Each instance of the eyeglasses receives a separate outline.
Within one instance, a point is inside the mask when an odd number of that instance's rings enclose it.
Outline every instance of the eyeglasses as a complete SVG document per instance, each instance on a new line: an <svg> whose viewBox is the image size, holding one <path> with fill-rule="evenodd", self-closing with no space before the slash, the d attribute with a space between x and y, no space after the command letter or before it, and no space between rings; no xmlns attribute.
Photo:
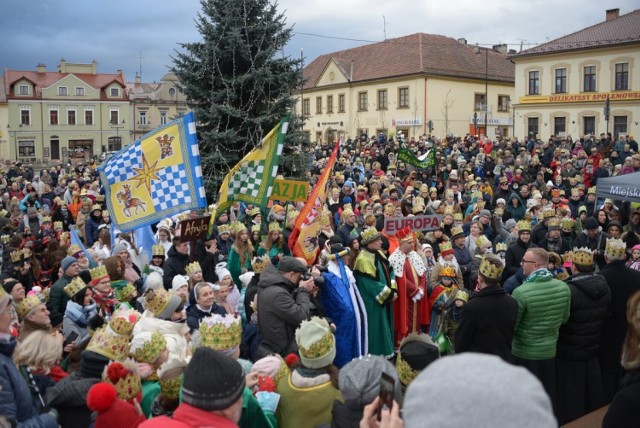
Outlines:
<svg viewBox="0 0 640 428"><path fill-rule="evenodd" d="M537 262L523 259L521 260L521 264L531 263L533 264L537 264Z"/></svg>

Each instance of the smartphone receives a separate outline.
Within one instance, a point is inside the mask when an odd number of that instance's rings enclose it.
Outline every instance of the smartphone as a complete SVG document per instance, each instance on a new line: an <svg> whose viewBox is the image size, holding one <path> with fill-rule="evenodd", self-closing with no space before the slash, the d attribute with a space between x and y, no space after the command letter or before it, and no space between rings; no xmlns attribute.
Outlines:
<svg viewBox="0 0 640 428"><path fill-rule="evenodd" d="M78 337L79 336L77 332L71 332L64 341L63 346L64 347L65 347L76 340Z"/></svg>
<svg viewBox="0 0 640 428"><path fill-rule="evenodd" d="M377 411L377 419L380 420L381 418L381 412L383 408L392 409L393 405L395 384L395 380L389 374L382 372L380 381L379 398L379 403Z"/></svg>

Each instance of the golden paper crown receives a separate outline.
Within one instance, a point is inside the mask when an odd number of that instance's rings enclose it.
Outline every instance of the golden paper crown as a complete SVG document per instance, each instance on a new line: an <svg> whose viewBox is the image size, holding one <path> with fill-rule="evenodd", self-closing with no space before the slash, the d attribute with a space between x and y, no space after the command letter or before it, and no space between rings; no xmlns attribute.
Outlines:
<svg viewBox="0 0 640 428"><path fill-rule="evenodd" d="M348 207L344 209L341 214L341 219L344 219L350 216L355 215L353 210L349 207Z"/></svg>
<svg viewBox="0 0 640 428"><path fill-rule="evenodd" d="M570 218L566 217L560 221L560 223L562 228L565 229L569 229L573 228L574 222L574 220Z"/></svg>
<svg viewBox="0 0 640 428"><path fill-rule="evenodd" d="M141 346L136 346L136 349L132 349L131 352L132 357L138 362L153 364L160 356L167 346L166 340L160 332L157 331L152 333L148 340L144 341Z"/></svg>
<svg viewBox="0 0 640 428"><path fill-rule="evenodd" d="M70 299L71 298L87 286L85 282L79 277L74 277L68 285L64 287L64 291L67 295Z"/></svg>
<svg viewBox="0 0 640 428"><path fill-rule="evenodd" d="M190 215L190 212L184 212L178 215L178 221L183 221L189 219Z"/></svg>
<svg viewBox="0 0 640 428"><path fill-rule="evenodd" d="M585 247L580 248L573 248L573 263L578 265L585 266L593 266L593 254L591 249Z"/></svg>
<svg viewBox="0 0 640 428"><path fill-rule="evenodd" d="M94 331L93 335L86 349L86 350L94 352L115 361L124 361L129 353L129 337L115 333L108 324Z"/></svg>
<svg viewBox="0 0 640 428"><path fill-rule="evenodd" d="M253 233L258 232L258 234L261 230L261 225L259 224L255 224L251 226L251 232Z"/></svg>
<svg viewBox="0 0 640 428"><path fill-rule="evenodd" d="M579 196L579 189L576 187L575 187L571 189L571 195L574 196Z"/></svg>
<svg viewBox="0 0 640 428"><path fill-rule="evenodd" d="M26 260L32 257L32 253L30 249L28 248L24 248L22 251L23 255L23 259Z"/></svg>
<svg viewBox="0 0 640 428"><path fill-rule="evenodd" d="M373 241L373 240L377 237L375 236L380 234L376 228L374 227L370 227L366 229L361 233L361 239L363 243L369 243Z"/></svg>
<svg viewBox="0 0 640 428"><path fill-rule="evenodd" d="M389 214L391 215L395 213L395 207L393 204L389 203L387 203L384 208L384 214Z"/></svg>
<svg viewBox="0 0 640 428"><path fill-rule="evenodd" d="M398 353L396 361L396 369L398 376L398 378L403 385L407 386L419 375L421 371L412 369L410 365L403 359L400 353Z"/></svg>
<svg viewBox="0 0 640 428"><path fill-rule="evenodd" d="M624 260L626 253L626 244L621 239L609 238L606 240L605 255L610 258L618 260Z"/></svg>
<svg viewBox="0 0 640 428"><path fill-rule="evenodd" d="M530 221L526 220L521 220L517 222L518 232L526 231L531 232L531 230L532 230Z"/></svg>
<svg viewBox="0 0 640 428"><path fill-rule="evenodd" d="M187 365L186 361L179 359L175 359L166 362L159 369L157 374L159 378L160 387L162 396L165 398L176 400L178 399L182 383L183 376L183 372Z"/></svg>
<svg viewBox="0 0 640 428"><path fill-rule="evenodd" d="M445 241L439 244L440 252L451 251L453 250L451 241Z"/></svg>
<svg viewBox="0 0 640 428"><path fill-rule="evenodd" d="M502 242L496 244L496 252L506 252L508 248L508 246L506 243Z"/></svg>
<svg viewBox="0 0 640 428"><path fill-rule="evenodd" d="M554 218L550 218L547 223L547 227L549 231L552 228L560 228L560 222L555 216Z"/></svg>
<svg viewBox="0 0 640 428"><path fill-rule="evenodd" d="M476 240L476 246L480 248L489 247L492 245L490 240L484 235L480 235Z"/></svg>
<svg viewBox="0 0 640 428"><path fill-rule="evenodd" d="M454 215L454 211L453 206L448 205L444 207L443 215Z"/></svg>
<svg viewBox="0 0 640 428"><path fill-rule="evenodd" d="M75 244L71 245L70 245L67 250L67 255L71 256L82 251L79 245Z"/></svg>
<svg viewBox="0 0 640 428"><path fill-rule="evenodd" d="M90 273L92 281L106 277L108 277L108 273L105 266L104 265L100 265L90 270Z"/></svg>
<svg viewBox="0 0 640 428"><path fill-rule="evenodd" d="M161 288L154 290L153 293L148 293L145 300L145 308L151 312L156 316L160 315L166 309L170 302L173 295L173 293L168 291L161 287Z"/></svg>
<svg viewBox="0 0 640 428"><path fill-rule="evenodd" d="M1 237L0 235L0 240L5 244L7 244L10 240L11 239L10 235L2 235Z"/></svg>
<svg viewBox="0 0 640 428"><path fill-rule="evenodd" d="M324 212L321 214L320 221L320 222L322 226L326 226L330 224L330 213Z"/></svg>
<svg viewBox="0 0 640 428"><path fill-rule="evenodd" d="M200 338L200 344L218 351L228 350L240 345L242 338L242 330L240 318L230 314L222 316L217 314L202 319L199 326Z"/></svg>
<svg viewBox="0 0 640 428"><path fill-rule="evenodd" d="M453 278L453 279L457 278L457 275L454 267L450 265L445 265L447 266L442 267L439 273L439 277L444 277Z"/></svg>
<svg viewBox="0 0 640 428"><path fill-rule="evenodd" d="M63 222L61 221L55 221L57 222L53 222L53 228L56 229L63 229Z"/></svg>
<svg viewBox="0 0 640 428"><path fill-rule="evenodd" d="M558 270L555 275L556 279L563 281L565 281L570 276L566 269L564 268L562 268Z"/></svg>
<svg viewBox="0 0 640 428"><path fill-rule="evenodd" d="M202 269L199 263L200 262L195 261L191 263L190 263L185 267L186 275L190 277L196 273L198 272L202 272Z"/></svg>
<svg viewBox="0 0 640 428"><path fill-rule="evenodd" d="M11 259L13 263L20 263L23 259L23 257L24 255L22 250L16 250L11 252Z"/></svg>
<svg viewBox="0 0 640 428"><path fill-rule="evenodd" d="M504 270L504 266L498 266L492 263L486 258L483 258L479 268L479 272L485 277L490 279L499 280L501 277Z"/></svg>
<svg viewBox="0 0 640 428"><path fill-rule="evenodd" d="M237 234L242 231L247 229L246 228L246 226L241 222L236 220L230 223L230 228L231 232Z"/></svg>
<svg viewBox="0 0 640 428"><path fill-rule="evenodd" d="M455 226L451 228L451 232L452 238L457 237L459 235L464 235L464 231L462 227L460 226Z"/></svg>
<svg viewBox="0 0 640 428"><path fill-rule="evenodd" d="M455 295L455 300L460 300L464 302L468 302L469 296L469 295L466 291L462 290L458 290L456 294Z"/></svg>
<svg viewBox="0 0 640 428"><path fill-rule="evenodd" d="M142 391L141 379L136 366L135 362L128 359L122 363L117 361L111 363L106 366L103 372L103 379L104 381L113 385L117 393L118 398L128 401L137 397Z"/></svg>
<svg viewBox="0 0 640 428"><path fill-rule="evenodd" d="M459 213L457 212L453 214L454 221L463 221L463 217L462 213Z"/></svg>
<svg viewBox="0 0 640 428"><path fill-rule="evenodd" d="M567 251L562 255L562 259L564 263L571 262L573 261L573 251Z"/></svg>
<svg viewBox="0 0 640 428"><path fill-rule="evenodd" d="M17 306L16 311L18 315L20 320L23 320L34 308L43 303L37 295L29 295L24 298Z"/></svg>
<svg viewBox="0 0 640 428"><path fill-rule="evenodd" d="M596 194L596 186L593 186L589 188L587 194Z"/></svg>
<svg viewBox="0 0 640 428"><path fill-rule="evenodd" d="M97 194L99 195L95 195L97 196L95 197L97 202L104 202L105 198L105 196L101 194Z"/></svg>
<svg viewBox="0 0 640 428"><path fill-rule="evenodd" d="M299 352L301 356L309 360L315 360L326 356L335 351L335 338L329 327L327 322L324 318L312 317L309 321L304 321L296 331L296 341L298 342L299 332L304 331L305 327L305 323L315 323L325 327L326 324L326 333L321 336L320 339L314 341L307 347L303 346L302 343L298 343Z"/></svg>
<svg viewBox="0 0 640 428"><path fill-rule="evenodd" d="M543 219L545 219L550 218L555 216L555 210L551 209L545 209L543 212Z"/></svg>
<svg viewBox="0 0 640 428"><path fill-rule="evenodd" d="M164 245L160 244L158 244L152 246L152 256L165 256L165 249Z"/></svg>
<svg viewBox="0 0 640 428"><path fill-rule="evenodd" d="M268 230L269 232L276 231L281 232L282 230L278 222L273 222L269 224Z"/></svg>
<svg viewBox="0 0 640 428"><path fill-rule="evenodd" d="M262 257L254 257L251 262L252 269L254 273L261 273L270 261L268 255L266 255Z"/></svg>
<svg viewBox="0 0 640 428"><path fill-rule="evenodd" d="M119 309L114 312L109 322L109 325L114 332L120 335L129 337L131 335L136 323L137 323L140 318L140 313L135 310L131 309L126 309L122 308L124 309Z"/></svg>
<svg viewBox="0 0 640 428"><path fill-rule="evenodd" d="M47 223L45 222L51 223L52 220L50 216L44 216L42 219L42 223Z"/></svg>
<svg viewBox="0 0 640 428"><path fill-rule="evenodd" d="M131 283L127 282L123 287L115 289L115 298L120 302L128 302L135 296L137 291L135 286Z"/></svg>
<svg viewBox="0 0 640 428"><path fill-rule="evenodd" d="M99 204L94 204L92 207L92 211L93 211L97 210L102 211L102 206Z"/></svg>
<svg viewBox="0 0 640 428"><path fill-rule="evenodd" d="M225 233L230 233L231 231L230 226L227 224L221 224L217 226L218 233L219 235Z"/></svg>
<svg viewBox="0 0 640 428"><path fill-rule="evenodd" d="M260 209L259 207L255 207L249 211L248 214L248 215L252 217L257 215L260 214L261 214Z"/></svg>

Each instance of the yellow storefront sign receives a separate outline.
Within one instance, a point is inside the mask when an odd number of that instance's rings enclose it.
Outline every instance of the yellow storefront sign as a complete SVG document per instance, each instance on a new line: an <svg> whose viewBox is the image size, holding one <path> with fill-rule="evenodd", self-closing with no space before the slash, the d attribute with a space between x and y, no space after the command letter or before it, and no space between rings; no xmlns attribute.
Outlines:
<svg viewBox="0 0 640 428"><path fill-rule="evenodd" d="M594 93L570 94L556 94L545 96L536 95L520 97L519 104L561 103L597 102L604 102L608 97L610 101L640 100L640 91L628 91L624 92Z"/></svg>
<svg viewBox="0 0 640 428"><path fill-rule="evenodd" d="M269 200L292 201L306 201L308 197L310 187L308 182L304 181L300 181L280 179L276 179L274 183L272 192Z"/></svg>

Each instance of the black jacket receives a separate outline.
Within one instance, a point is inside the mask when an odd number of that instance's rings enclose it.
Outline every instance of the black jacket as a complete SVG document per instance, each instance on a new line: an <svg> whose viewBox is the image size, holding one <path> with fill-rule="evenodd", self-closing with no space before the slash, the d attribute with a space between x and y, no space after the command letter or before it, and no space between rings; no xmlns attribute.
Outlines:
<svg viewBox="0 0 640 428"><path fill-rule="evenodd" d="M297 352L297 347L295 340L295 330L300 326L301 322L309 318L311 310L310 295L305 289L299 288L280 273L272 264L268 264L260 276L258 287L258 297L259 307L258 326L262 339L262 345L267 351L277 353L284 356L291 352Z"/></svg>
<svg viewBox="0 0 640 428"><path fill-rule="evenodd" d="M571 250L572 249L568 241L565 239L561 237L560 240L559 246L559 250L555 251L558 255L561 255ZM548 251L553 251L550 247L551 244L548 242L548 238L544 238L539 244L539 247L544 249Z"/></svg>
<svg viewBox="0 0 640 428"><path fill-rule="evenodd" d="M517 272L520 267L522 258L528 249L531 248L538 247L531 240L526 244L519 238L510 246L509 246L505 254L505 268L503 274L503 279L506 279L512 276Z"/></svg>
<svg viewBox="0 0 640 428"><path fill-rule="evenodd" d="M637 405L637 400L640 395L640 370L636 370L626 375L621 384L621 388L614 397L612 402L603 420L602 425L603 428L630 428L640 426L640 406Z"/></svg>
<svg viewBox="0 0 640 428"><path fill-rule="evenodd" d="M222 316L226 315L226 310L222 307L214 303L210 311L206 312L199 309L196 304L191 304L187 310L187 325L189 326L190 332L192 332L199 329L200 321L204 318L215 314L222 315Z"/></svg>
<svg viewBox="0 0 640 428"><path fill-rule="evenodd" d="M173 245L172 245L167 254L167 258L163 265L163 285L166 290L171 290L173 278L177 275L185 275L186 271L185 269L189 261L189 255L178 253Z"/></svg>
<svg viewBox="0 0 640 428"><path fill-rule="evenodd" d="M465 306L455 336L455 353L466 352L476 352L495 355L506 361L510 361L511 355L511 346L514 335L518 311L517 301L506 293L499 285L481 289Z"/></svg>
<svg viewBox="0 0 640 428"><path fill-rule="evenodd" d="M592 238L587 235L586 231L578 235L575 244L576 247L586 247L592 250L597 250L600 252L593 258L599 269L602 269L606 263L604 257L604 253L608 236L605 232L599 232L596 236Z"/></svg>
<svg viewBox="0 0 640 428"><path fill-rule="evenodd" d="M557 345L557 357L567 360L586 360L597 356L600 345L602 326L606 317L610 313L611 294L605 278L601 275L589 274L579 274L572 277L567 282L571 292L571 301L570 316L566 324L560 327Z"/></svg>

